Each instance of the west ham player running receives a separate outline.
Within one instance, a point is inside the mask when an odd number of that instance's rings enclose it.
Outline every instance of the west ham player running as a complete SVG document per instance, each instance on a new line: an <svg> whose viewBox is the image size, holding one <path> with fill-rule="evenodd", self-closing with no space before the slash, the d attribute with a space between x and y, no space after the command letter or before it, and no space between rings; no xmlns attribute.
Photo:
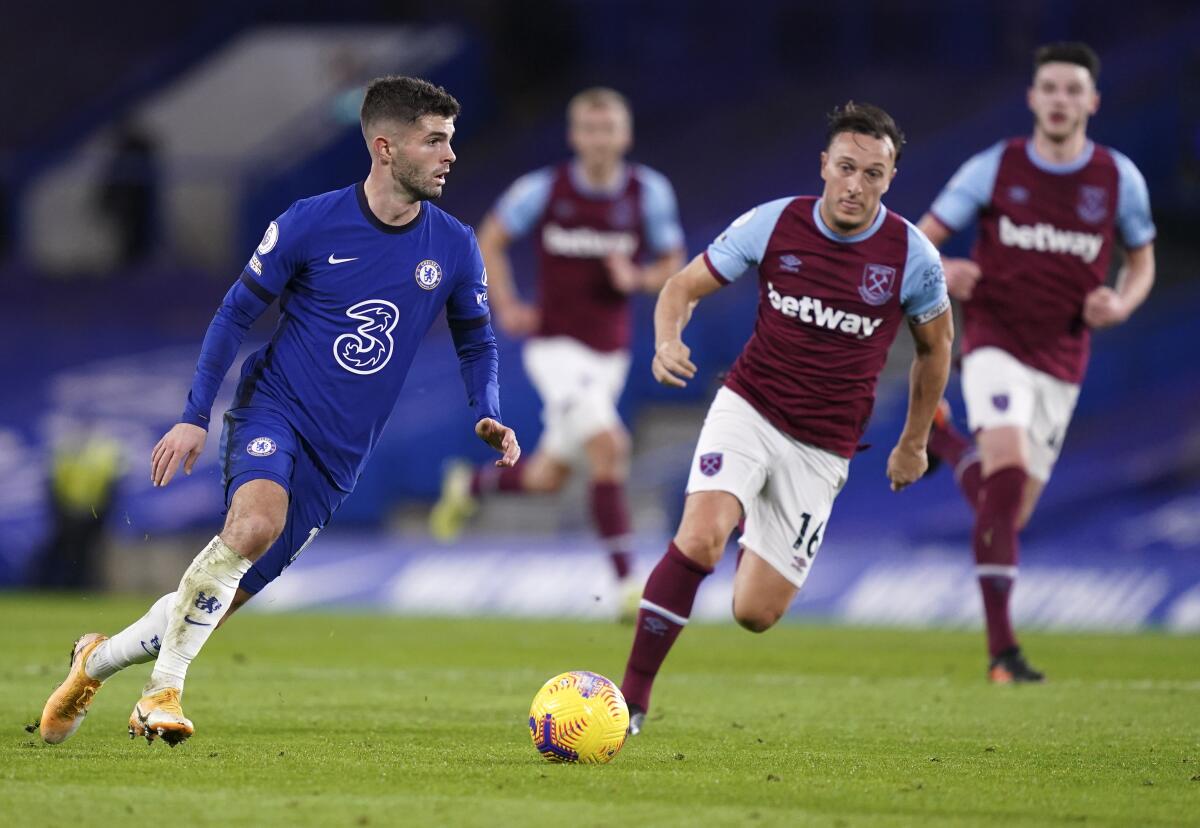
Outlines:
<svg viewBox="0 0 1200 828"><path fill-rule="evenodd" d="M586 457L591 474L591 509L595 528L609 552L617 579L629 595L630 617L639 591L628 579L631 563L628 546L630 523L624 490L629 466L629 437L615 408L628 374L630 329L629 295L641 291L655 293L683 264L683 239L673 190L664 175L624 159L632 144L632 116L627 100L613 89L594 88L578 93L568 105L568 141L576 156L569 162L523 175L506 191L480 228L479 243L490 277L491 300L500 329L515 337L531 336L524 349L524 365L543 402L544 432L535 453L518 467L509 469L449 467L441 500L431 514L431 531L441 539L453 538L475 508L477 498L493 492L555 492L565 484L579 455ZM516 238L532 233L538 256L539 302L536 306L525 303L514 288L507 248Z"/></svg>
<svg viewBox="0 0 1200 828"><path fill-rule="evenodd" d="M970 259L948 259L946 265L949 293L963 304L962 388L974 444L954 429L944 406L930 440L930 454L949 463L976 517L972 543L986 620L991 682L1041 682L1045 677L1026 662L1013 631L1008 609L1018 564L1018 532L1026 525L1062 447L1088 360L1090 331L1123 323L1148 295L1154 279L1153 225L1145 181L1129 158L1087 139L1087 119L1098 110L1098 56L1084 43L1058 43L1039 48L1034 57L1034 78L1026 96L1034 118L1033 136L1003 140L965 162L918 224L936 246L979 218L979 234ZM1104 285L1117 242L1125 249L1125 262L1114 289Z"/></svg>
<svg viewBox="0 0 1200 828"><path fill-rule="evenodd" d="M234 406L226 413L221 444L227 512L224 527L185 571L177 591L160 598L144 617L110 639L88 633L75 643L68 677L47 701L40 722L43 740L58 744L76 732L103 681L129 665L158 659L129 720L130 736L161 737L172 746L194 734L179 704L187 668L216 626L282 572L317 535L352 490L390 415L417 347L433 321L445 309L476 420L475 433L503 455L496 465L510 468L521 454L514 432L499 422L496 344L490 325L484 267L472 230L428 202L440 196L455 155L450 147L460 104L443 89L412 77L385 77L369 84L360 118L373 165L364 183L296 202L273 223L208 328L183 417L157 444L152 455L152 483L165 487L181 465L189 473L204 448L211 404L249 326L278 299L282 313L271 342L244 361Z"/></svg>
<svg viewBox="0 0 1200 828"><path fill-rule="evenodd" d="M803 585L826 534L833 502L842 487L874 404L876 383L897 332L906 323L916 344L906 422L886 467L893 491L903 489L925 473L927 433L948 377L953 328L939 254L918 229L880 203L895 174L904 137L888 114L875 106L850 103L832 113L826 150L821 154L822 197L787 197L762 204L739 217L701 255L668 281L656 305L654 375L664 385L683 386L697 371L681 335L695 303L756 267L761 296L755 330L710 407L696 447L681 526L646 584L622 688L631 710L631 734L642 730L655 675L690 615L697 589L721 557L730 532L744 518L740 562L735 576L733 614L741 625L754 632L766 631L782 616Z"/></svg>

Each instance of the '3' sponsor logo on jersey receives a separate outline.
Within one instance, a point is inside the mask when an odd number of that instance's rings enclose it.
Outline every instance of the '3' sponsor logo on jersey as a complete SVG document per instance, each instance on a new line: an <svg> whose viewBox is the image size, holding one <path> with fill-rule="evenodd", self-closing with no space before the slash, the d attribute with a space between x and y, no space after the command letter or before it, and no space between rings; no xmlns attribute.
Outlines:
<svg viewBox="0 0 1200 828"><path fill-rule="evenodd" d="M398 322L398 309L393 303L380 299L368 299L352 306L345 312L349 318L361 322L354 333L344 333L336 338L333 345L334 358L340 366L351 373L367 375L380 371L389 361L394 350L394 341L391 334Z"/></svg>

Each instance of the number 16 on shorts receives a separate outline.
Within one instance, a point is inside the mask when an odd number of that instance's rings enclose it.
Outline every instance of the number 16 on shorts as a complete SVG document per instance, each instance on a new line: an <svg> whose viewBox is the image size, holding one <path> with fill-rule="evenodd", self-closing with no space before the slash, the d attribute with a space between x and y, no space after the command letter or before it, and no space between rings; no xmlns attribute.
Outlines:
<svg viewBox="0 0 1200 828"><path fill-rule="evenodd" d="M801 523L799 532L792 546L793 552L793 566L797 569L803 571L816 555L820 547L824 525L824 520L813 525L813 517L809 512L801 513Z"/></svg>

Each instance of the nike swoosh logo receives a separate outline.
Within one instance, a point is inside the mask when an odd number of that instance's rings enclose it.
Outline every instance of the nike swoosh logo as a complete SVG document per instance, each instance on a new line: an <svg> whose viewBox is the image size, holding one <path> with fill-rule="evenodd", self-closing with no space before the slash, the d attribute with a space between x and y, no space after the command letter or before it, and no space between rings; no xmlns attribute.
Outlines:
<svg viewBox="0 0 1200 828"><path fill-rule="evenodd" d="M185 622L195 625L204 626L212 626L212 623L207 623L196 621L185 615Z"/></svg>
<svg viewBox="0 0 1200 828"><path fill-rule="evenodd" d="M356 261L358 257L348 258L337 258L332 254L329 255L328 262L331 266L332 265L349 262Z"/></svg>
<svg viewBox="0 0 1200 828"><path fill-rule="evenodd" d="M145 641L140 641L140 645L141 645L145 652L153 658L157 658L158 653L152 650L146 645Z"/></svg>

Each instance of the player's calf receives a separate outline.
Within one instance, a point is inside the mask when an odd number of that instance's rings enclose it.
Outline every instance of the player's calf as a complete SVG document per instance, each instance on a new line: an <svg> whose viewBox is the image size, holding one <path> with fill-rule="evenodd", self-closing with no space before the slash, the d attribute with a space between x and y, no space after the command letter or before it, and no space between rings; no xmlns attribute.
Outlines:
<svg viewBox="0 0 1200 828"><path fill-rule="evenodd" d="M744 628L752 632L761 633L771 628L784 616L798 592L799 587L779 573L774 566L752 550L747 549L735 575L733 603L733 614L736 621Z"/></svg>

